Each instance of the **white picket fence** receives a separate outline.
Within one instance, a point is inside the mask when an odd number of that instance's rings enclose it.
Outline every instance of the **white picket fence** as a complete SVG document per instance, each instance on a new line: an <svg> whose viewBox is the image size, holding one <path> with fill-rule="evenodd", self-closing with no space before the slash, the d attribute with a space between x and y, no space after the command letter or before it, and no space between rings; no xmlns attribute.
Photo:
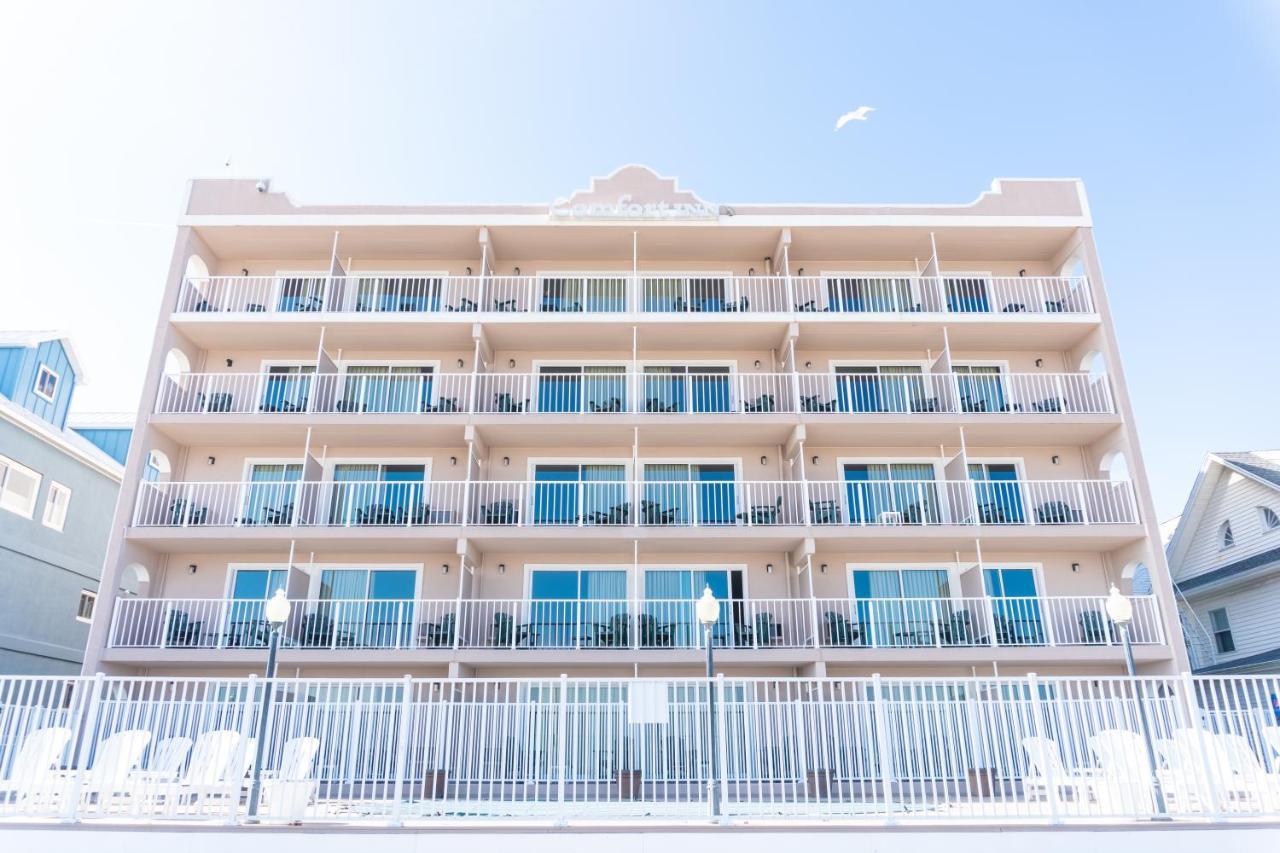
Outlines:
<svg viewBox="0 0 1280 853"><path fill-rule="evenodd" d="M259 745L264 781L258 817L268 821L409 823L469 820L680 820L693 818L929 824L1144 820L1163 816L1191 822L1280 816L1280 731L1275 703L1280 684L1275 676L1205 677L846 678L490 679L312 679L99 677L14 677L0 678L0 817L141 822L166 819L233 822L250 817L248 789Z"/></svg>

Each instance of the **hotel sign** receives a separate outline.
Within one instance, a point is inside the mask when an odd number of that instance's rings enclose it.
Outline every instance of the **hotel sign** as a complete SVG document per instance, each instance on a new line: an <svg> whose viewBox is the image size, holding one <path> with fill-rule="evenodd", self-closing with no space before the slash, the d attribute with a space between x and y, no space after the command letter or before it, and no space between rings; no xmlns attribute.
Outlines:
<svg viewBox="0 0 1280 853"><path fill-rule="evenodd" d="M567 199L557 199L550 207L549 212L553 221L578 220L715 220L718 216L718 209L697 197L694 193L678 189L675 179L662 177L646 166L624 166L607 177L593 179L589 189L577 191Z"/></svg>

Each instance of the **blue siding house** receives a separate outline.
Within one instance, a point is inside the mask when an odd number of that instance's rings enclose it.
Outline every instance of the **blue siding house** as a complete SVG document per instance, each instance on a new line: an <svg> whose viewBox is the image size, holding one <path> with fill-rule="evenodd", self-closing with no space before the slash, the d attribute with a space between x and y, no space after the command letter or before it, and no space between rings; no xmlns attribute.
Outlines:
<svg viewBox="0 0 1280 853"><path fill-rule="evenodd" d="M130 437L132 417L101 415L69 416L73 393L85 376L67 336L57 332L0 332L0 674L74 674L79 671L95 606L102 564Z"/></svg>

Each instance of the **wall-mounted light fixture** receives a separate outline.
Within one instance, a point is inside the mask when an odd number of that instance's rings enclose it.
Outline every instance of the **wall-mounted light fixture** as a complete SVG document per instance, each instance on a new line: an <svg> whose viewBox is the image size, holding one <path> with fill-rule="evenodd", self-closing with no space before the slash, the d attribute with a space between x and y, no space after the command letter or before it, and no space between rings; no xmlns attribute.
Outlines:
<svg viewBox="0 0 1280 853"><path fill-rule="evenodd" d="M1071 571L1074 573L1078 573L1080 568L1080 564L1073 562L1071 565Z"/></svg>
<svg viewBox="0 0 1280 853"><path fill-rule="evenodd" d="M1051 462L1055 465L1059 464L1060 460L1060 456L1055 454L1051 458Z"/></svg>
<svg viewBox="0 0 1280 853"><path fill-rule="evenodd" d="M472 268L468 265L465 269L468 276L472 275Z"/></svg>
<svg viewBox="0 0 1280 853"><path fill-rule="evenodd" d="M504 467L510 465L510 457L505 455L502 459L502 463Z"/></svg>
<svg viewBox="0 0 1280 853"><path fill-rule="evenodd" d="M241 272L243 276L247 276L250 274L248 268L242 268Z"/></svg>
<svg viewBox="0 0 1280 853"><path fill-rule="evenodd" d="M216 464L216 457L211 455L207 457L208 465L212 466L212 465Z"/></svg>
<svg viewBox="0 0 1280 853"><path fill-rule="evenodd" d="M1020 277L1024 277L1026 273L1027 272L1025 268L1018 270L1018 276Z"/></svg>
<svg viewBox="0 0 1280 853"><path fill-rule="evenodd" d="M450 567L448 563L444 563L446 564L442 564L442 574L446 575L449 573Z"/></svg>
<svg viewBox="0 0 1280 853"><path fill-rule="evenodd" d="M198 564L188 564L188 570L189 574L193 574L193 575L197 572L198 568Z"/></svg>
<svg viewBox="0 0 1280 853"><path fill-rule="evenodd" d="M755 269L754 267L750 267L748 271L748 276L754 276L755 274Z"/></svg>
<svg viewBox="0 0 1280 853"><path fill-rule="evenodd" d="M822 562L819 569L821 574L826 574L828 569L828 564Z"/></svg>
<svg viewBox="0 0 1280 853"><path fill-rule="evenodd" d="M459 358L458 360L457 358L457 367L462 369L465 365L464 359Z"/></svg>
<svg viewBox="0 0 1280 853"><path fill-rule="evenodd" d="M514 369L516 365L515 359L509 358L508 362L508 366L510 369Z"/></svg>
<svg viewBox="0 0 1280 853"><path fill-rule="evenodd" d="M819 456L815 455L811 457L811 462L814 466L819 464Z"/></svg>
<svg viewBox="0 0 1280 853"><path fill-rule="evenodd" d="M498 563L497 568L499 574L505 574L506 570L506 566L505 563Z"/></svg>
<svg viewBox="0 0 1280 853"><path fill-rule="evenodd" d="M760 369L762 365L762 364L761 360L757 359L754 362L754 366L756 369Z"/></svg>
<svg viewBox="0 0 1280 853"><path fill-rule="evenodd" d="M804 274L804 268L802 267L798 269L797 274L799 276L803 276Z"/></svg>
<svg viewBox="0 0 1280 853"><path fill-rule="evenodd" d="M804 365L806 369L811 369L813 365L812 366L812 361L806 361Z"/></svg>
<svg viewBox="0 0 1280 853"><path fill-rule="evenodd" d="M771 563L766 563L766 574L772 574L774 570L774 565Z"/></svg>
<svg viewBox="0 0 1280 853"><path fill-rule="evenodd" d="M1035 359L1035 366L1038 367L1042 367L1043 365L1043 360L1042 358L1039 358Z"/></svg>
<svg viewBox="0 0 1280 853"><path fill-rule="evenodd" d="M456 456L451 456L449 457L450 465L452 466L456 466L458 461Z"/></svg>
<svg viewBox="0 0 1280 853"><path fill-rule="evenodd" d="M768 464L768 458L765 454L760 457L760 463L763 467Z"/></svg>
<svg viewBox="0 0 1280 853"><path fill-rule="evenodd" d="M226 366L228 367L232 367L234 363L232 358L228 358L226 360L225 358Z"/></svg>
<svg viewBox="0 0 1280 853"><path fill-rule="evenodd" d="M513 268L513 275L519 276L521 273L520 269L518 266L514 267Z"/></svg>

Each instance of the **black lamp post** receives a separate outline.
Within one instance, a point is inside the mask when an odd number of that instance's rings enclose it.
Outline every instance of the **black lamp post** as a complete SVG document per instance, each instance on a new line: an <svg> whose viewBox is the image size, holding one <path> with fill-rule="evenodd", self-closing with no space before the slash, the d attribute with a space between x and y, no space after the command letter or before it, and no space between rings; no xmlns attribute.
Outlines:
<svg viewBox="0 0 1280 853"><path fill-rule="evenodd" d="M266 742L268 716L274 693L273 680L276 674L277 658L280 630L287 621L291 610L291 605L283 589L277 589L273 596L265 603L264 612L269 628L269 647L265 678L263 685L263 699L259 713L256 743L248 808L248 819L256 822L261 792L261 768Z"/></svg>
<svg viewBox="0 0 1280 853"><path fill-rule="evenodd" d="M715 690L712 627L719 621L720 605L708 585L696 605L696 615L704 630L704 640L706 648L706 668L708 697L709 745L710 764L708 786L708 800L711 818L719 818L721 810L720 801L718 758L718 742L716 722Z"/></svg>
<svg viewBox="0 0 1280 853"><path fill-rule="evenodd" d="M1168 814L1159 774L1141 683L1137 677L1129 630L1133 617L1133 609L1132 602L1120 593L1117 587L1112 583L1105 605L1106 612L1111 621L1119 627L1122 638L1128 673L1136 698L1150 776L1150 782L1156 809L1155 820L1169 820Z"/></svg>

